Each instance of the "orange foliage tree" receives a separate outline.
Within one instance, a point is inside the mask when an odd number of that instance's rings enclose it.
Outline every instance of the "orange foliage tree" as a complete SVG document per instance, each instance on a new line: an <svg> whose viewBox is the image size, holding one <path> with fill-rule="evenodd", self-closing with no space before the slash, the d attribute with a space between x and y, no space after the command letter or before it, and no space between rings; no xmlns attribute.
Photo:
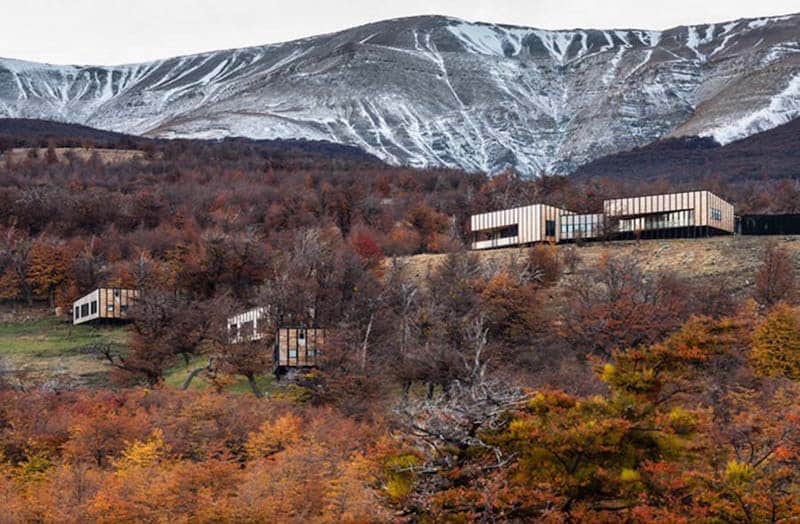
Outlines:
<svg viewBox="0 0 800 524"><path fill-rule="evenodd" d="M27 279L34 291L40 296L48 299L51 306L55 305L56 290L68 279L68 252L60 243L51 239L41 238L34 241L28 254L28 266Z"/></svg>

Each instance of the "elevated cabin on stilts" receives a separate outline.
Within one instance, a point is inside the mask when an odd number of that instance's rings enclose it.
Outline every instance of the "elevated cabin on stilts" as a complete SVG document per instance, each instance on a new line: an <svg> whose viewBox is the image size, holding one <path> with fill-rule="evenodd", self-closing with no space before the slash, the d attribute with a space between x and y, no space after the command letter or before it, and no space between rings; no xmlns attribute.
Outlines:
<svg viewBox="0 0 800 524"><path fill-rule="evenodd" d="M269 342L275 337L272 345L273 363L273 370L275 374L282 375L292 370L313 367L317 366L325 343L326 330L322 328L308 327L303 325L297 326L279 326L273 329L268 307L258 307L228 318L228 336L230 343L234 344L264 341L264 351L270 351Z"/></svg>
<svg viewBox="0 0 800 524"><path fill-rule="evenodd" d="M282 327L278 329L274 349L274 360L277 372L292 368L314 367L318 365L326 337L326 330L322 328L311 328L302 326L300 327Z"/></svg>
<svg viewBox="0 0 800 524"><path fill-rule="evenodd" d="M104 321L124 321L129 319L129 310L140 296L139 291L134 289L103 287L93 291L73 302L72 309L73 325L91 322L98 323Z"/></svg>

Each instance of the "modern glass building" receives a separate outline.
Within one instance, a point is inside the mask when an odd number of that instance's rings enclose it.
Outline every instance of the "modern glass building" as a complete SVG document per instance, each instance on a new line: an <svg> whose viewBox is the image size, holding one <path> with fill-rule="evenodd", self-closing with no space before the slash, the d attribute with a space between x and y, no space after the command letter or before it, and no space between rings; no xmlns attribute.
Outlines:
<svg viewBox="0 0 800 524"><path fill-rule="evenodd" d="M473 235L472 249L486 249L531 244L539 242L572 242L581 240L608 239L709 236L715 234L732 234L735 230L734 207L708 190L692 191L604 200L602 213L586 214L577 214L561 208L540 204L479 214L471 216L471 228Z"/></svg>

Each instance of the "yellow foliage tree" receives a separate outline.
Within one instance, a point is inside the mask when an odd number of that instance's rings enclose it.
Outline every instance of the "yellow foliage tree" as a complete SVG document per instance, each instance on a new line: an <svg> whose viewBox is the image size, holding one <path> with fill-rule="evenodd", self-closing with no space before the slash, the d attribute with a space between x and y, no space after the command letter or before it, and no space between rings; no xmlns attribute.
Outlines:
<svg viewBox="0 0 800 524"><path fill-rule="evenodd" d="M250 434L246 445L247 456L251 459L262 458L273 454L283 450L300 440L302 433L302 420L297 416L290 413L282 416L274 421L266 421L257 432Z"/></svg>
<svg viewBox="0 0 800 524"><path fill-rule="evenodd" d="M139 467L149 467L154 465L161 461L165 456L167 446L165 441L163 431L157 427L146 441L136 441L130 444L122 453L122 457L115 461L114 464L120 472L133 469Z"/></svg>
<svg viewBox="0 0 800 524"><path fill-rule="evenodd" d="M755 370L763 376L783 376L795 380L800 380L800 322L797 311L785 304L780 304L773 309L762 323L756 328L753 338L751 357Z"/></svg>
<svg viewBox="0 0 800 524"><path fill-rule="evenodd" d="M391 520L391 513L382 505L377 491L372 487L378 483L377 466L374 460L359 453L355 453L352 458L341 467L334 479L330 480L325 495L325 504L320 521L333 523L344 522L368 522L387 521Z"/></svg>

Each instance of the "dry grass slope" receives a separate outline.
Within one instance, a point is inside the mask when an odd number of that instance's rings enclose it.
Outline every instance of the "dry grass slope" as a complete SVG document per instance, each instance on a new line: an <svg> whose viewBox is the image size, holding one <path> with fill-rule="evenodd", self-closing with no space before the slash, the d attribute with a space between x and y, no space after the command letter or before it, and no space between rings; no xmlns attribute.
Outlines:
<svg viewBox="0 0 800 524"><path fill-rule="evenodd" d="M769 243L775 242L784 247L793 255L796 265L800 270L800 236L757 237L753 236L721 236L701 239L682 239L587 243L581 246L574 246L581 260L578 270L595 265L603 253L635 257L646 272L672 271L691 278L726 277L732 286L731 292L738 294L750 293L753 285L753 276L760 264L764 250ZM512 267L526 255L526 248L506 248L476 252L484 264L495 267ZM440 263L446 255L440 254L424 254L398 259L409 275L422 278ZM568 245L559 245L558 250L569 249Z"/></svg>
<svg viewBox="0 0 800 524"><path fill-rule="evenodd" d="M89 160L95 153L103 163L110 164L122 163L137 159L144 161L146 157L144 152L136 150L92 148L80 148L76 147L66 148L59 147L54 149L56 156L59 161L65 161L67 154L72 154L75 158L85 161ZM0 156L0 158L7 158L16 163L24 161L28 157L31 148L14 148ZM36 152L36 158L44 158L47 152L47 148L38 148Z"/></svg>

